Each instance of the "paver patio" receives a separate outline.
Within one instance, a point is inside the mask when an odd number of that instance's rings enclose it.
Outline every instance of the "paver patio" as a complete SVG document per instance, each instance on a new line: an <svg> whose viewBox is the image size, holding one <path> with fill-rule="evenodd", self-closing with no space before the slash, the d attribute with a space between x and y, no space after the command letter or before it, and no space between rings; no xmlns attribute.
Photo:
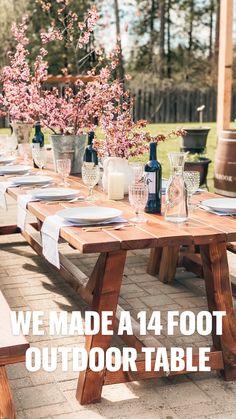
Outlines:
<svg viewBox="0 0 236 419"><path fill-rule="evenodd" d="M78 374L71 371L63 373L60 367L53 373L40 372L34 373L28 372L22 363L7 368L19 418L55 418L59 419L134 418L189 419L205 418L212 419L236 419L236 382L225 382L214 373L202 373L170 378L146 380L141 382L104 387L102 403L82 407L75 398ZM83 310L85 306L75 293L61 278L56 275L55 271L26 244L20 235L0 237L0 273L1 289L12 309L21 310L43 310L45 314L45 329L47 333L47 314L49 310ZM182 310L191 309L196 312L207 308L203 280L182 270L178 270L175 284L171 286L159 283L156 278L146 274L148 254L142 251L129 253L126 265L120 304L134 315L142 309L150 312L154 309L160 309L164 312L175 309ZM84 346L84 337L52 337L46 334L45 336L30 336L29 341L36 347L57 346ZM211 340L197 335L183 337L179 332L171 339L164 336L159 339L164 346L207 346ZM7 224L15 222L15 203L9 201L9 212L0 211L1 223ZM80 257L79 264L80 268L86 275L90 273L94 265L94 255ZM232 280L236 281L236 255L229 255ZM78 253L62 243L61 250L72 258L78 258ZM117 339L114 344L120 345Z"/></svg>

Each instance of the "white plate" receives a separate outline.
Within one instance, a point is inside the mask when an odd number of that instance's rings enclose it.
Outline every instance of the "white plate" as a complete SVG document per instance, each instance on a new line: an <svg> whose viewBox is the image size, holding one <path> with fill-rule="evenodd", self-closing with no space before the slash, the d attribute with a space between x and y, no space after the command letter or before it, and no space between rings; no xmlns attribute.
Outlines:
<svg viewBox="0 0 236 419"><path fill-rule="evenodd" d="M235 213L236 213L236 198L218 198L214 199L210 199L202 201L201 204L202 205L209 208L220 212Z"/></svg>
<svg viewBox="0 0 236 419"><path fill-rule="evenodd" d="M57 215L69 221L77 223L93 222L100 222L110 220L114 219L112 218L120 217L122 213L123 212L119 210L114 208L102 207L95 207L97 206L92 207L88 206L90 207L73 208L69 208L58 212Z"/></svg>
<svg viewBox="0 0 236 419"><path fill-rule="evenodd" d="M44 200L55 200L72 199L78 195L79 191L79 190L70 189L62 188L47 188L43 189L35 189L31 191L27 192L36 198Z"/></svg>
<svg viewBox="0 0 236 419"><path fill-rule="evenodd" d="M8 157L10 156L6 157L5 155L5 157L0 155L0 164L5 164L13 162L15 159L15 157Z"/></svg>
<svg viewBox="0 0 236 419"><path fill-rule="evenodd" d="M41 176L34 175L30 176L16 177L11 179L12 182L17 185L21 185L28 184L28 185L33 184L46 184L52 181L53 180L51 177L47 176Z"/></svg>
<svg viewBox="0 0 236 419"><path fill-rule="evenodd" d="M28 171L32 169L32 167L31 166L17 165L11 165L7 166L0 166L0 174L24 174L28 172Z"/></svg>

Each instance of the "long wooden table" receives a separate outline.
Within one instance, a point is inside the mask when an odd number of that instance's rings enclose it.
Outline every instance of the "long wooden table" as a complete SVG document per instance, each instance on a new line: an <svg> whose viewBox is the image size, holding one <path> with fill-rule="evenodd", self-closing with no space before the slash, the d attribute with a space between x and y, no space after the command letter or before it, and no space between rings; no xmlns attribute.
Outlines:
<svg viewBox="0 0 236 419"><path fill-rule="evenodd" d="M148 272L155 275L160 266L163 270L173 269L174 264L172 258L176 257L178 246L199 246L202 258L209 311L226 311L227 315L223 320L223 336L216 336L214 330L212 335L213 345L210 353L209 364L212 369L220 370L226 380L236 380L236 324L234 314L226 250L226 243L230 241L236 241L236 224L234 219L230 217L220 217L206 212L197 208L190 219L184 224L174 224L165 221L163 216L147 215L148 223L129 227L125 229L94 232L86 232L78 227L65 227L61 229L60 236L71 246L81 254L87 254L100 253L91 276L88 280L64 255L60 255L60 267L59 272L65 279L88 304L91 308L99 313L106 310L119 314L118 300L122 281L127 251L141 249L151 249L151 253L148 266ZM156 377L167 375L164 371L152 372L145 371L143 355L141 353L137 362L137 372L123 372L122 368L116 373L105 370L98 372L94 372L89 369L79 374L77 397L81 404L86 404L100 400L103 385ZM47 216L55 213L62 208L62 204L47 205L41 202L31 202L28 206L28 211L37 218L37 223L29 225L21 234L38 254L42 254L40 227ZM109 201L104 193L96 192L99 198L95 203L81 202L66 204L66 206L85 206L89 205L110 206L121 209L124 217L131 218L134 214L128 203ZM99 347L106 350L110 347L112 336L104 336L100 334L86 337L86 348L89 352L94 347ZM141 336L122 336L125 343L136 348L140 352L143 345ZM5 226L0 229L0 234L9 234L19 232L17 226ZM9 188L7 193L16 200L19 194L28 192L20 188ZM84 185L76 178L70 177L71 187L86 191ZM195 196L195 200L199 201L213 195L208 193L203 193ZM116 331L117 323L115 313L112 320L112 329ZM186 370L176 373L172 372L171 375L187 373ZM198 354L194 359L198 365ZM56 174L46 171L50 174L56 178Z"/></svg>

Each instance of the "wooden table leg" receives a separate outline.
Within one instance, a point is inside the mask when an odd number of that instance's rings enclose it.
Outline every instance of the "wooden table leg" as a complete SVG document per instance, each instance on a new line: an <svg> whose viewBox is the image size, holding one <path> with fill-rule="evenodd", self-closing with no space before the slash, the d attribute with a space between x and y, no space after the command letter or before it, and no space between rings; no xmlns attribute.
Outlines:
<svg viewBox="0 0 236 419"><path fill-rule="evenodd" d="M0 366L0 418L7 419L16 419L16 414L12 398L11 390L9 384L7 374L4 366Z"/></svg>
<svg viewBox="0 0 236 419"><path fill-rule="evenodd" d="M154 276L158 275L159 271L162 254L162 248L160 247L156 247L158 248L152 248L150 253L147 270L147 273Z"/></svg>
<svg viewBox="0 0 236 419"><path fill-rule="evenodd" d="M203 267L209 311L217 310L220 311L226 311L226 315L223 319L223 332L222 336L215 336L215 326L214 324L213 337L213 343L216 349L222 350L224 361L224 369L222 372L226 380L236 380L236 323L233 306L231 286L229 277L229 273L226 249L226 243L213 243L208 245L202 245L200 248L202 257Z"/></svg>
<svg viewBox="0 0 236 419"><path fill-rule="evenodd" d="M175 276L176 270L179 254L180 246L174 246L172 247L164 247L162 253L161 261L160 266L159 273L158 277L161 282L166 283L171 283L173 280Z"/></svg>
<svg viewBox="0 0 236 419"><path fill-rule="evenodd" d="M101 314L102 311L113 311L114 315L113 316L111 329L114 330L116 312L125 263L126 255L126 251L118 251L116 252L104 253L99 256L99 269L97 269L97 276L93 296L93 300L91 309ZM100 372L93 372L89 368L85 371L80 373L76 397L82 405L100 401L103 383L104 383L105 369ZM99 347L106 351L110 346L112 335L108 336L105 336L100 333L94 336L86 336L86 341L85 346L88 353L94 347Z"/></svg>

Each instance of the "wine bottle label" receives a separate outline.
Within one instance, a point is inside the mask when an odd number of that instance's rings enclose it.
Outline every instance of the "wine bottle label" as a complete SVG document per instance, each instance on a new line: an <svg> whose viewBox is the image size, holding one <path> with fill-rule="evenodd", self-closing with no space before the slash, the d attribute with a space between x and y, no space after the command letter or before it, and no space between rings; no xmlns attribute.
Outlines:
<svg viewBox="0 0 236 419"><path fill-rule="evenodd" d="M148 186L149 194L155 194L156 192L156 172L147 172L146 175L146 181Z"/></svg>

